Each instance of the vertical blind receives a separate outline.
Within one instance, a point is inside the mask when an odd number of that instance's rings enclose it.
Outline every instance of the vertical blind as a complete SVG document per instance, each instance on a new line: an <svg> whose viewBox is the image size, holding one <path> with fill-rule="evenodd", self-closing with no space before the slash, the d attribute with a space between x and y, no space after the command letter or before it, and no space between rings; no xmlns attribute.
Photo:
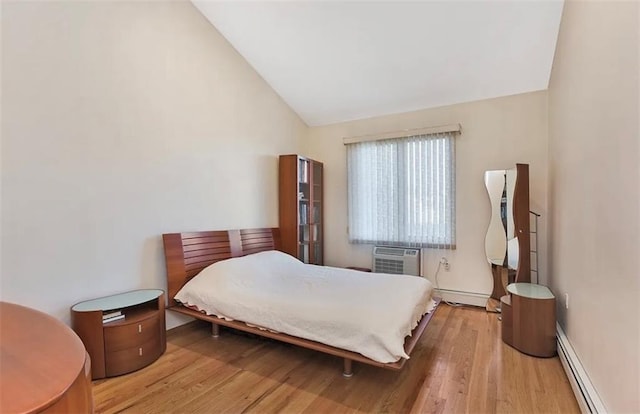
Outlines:
<svg viewBox="0 0 640 414"><path fill-rule="evenodd" d="M354 243L380 244L413 247L455 248L455 143L454 132L419 135L401 138L359 142L347 144L349 242Z"/></svg>

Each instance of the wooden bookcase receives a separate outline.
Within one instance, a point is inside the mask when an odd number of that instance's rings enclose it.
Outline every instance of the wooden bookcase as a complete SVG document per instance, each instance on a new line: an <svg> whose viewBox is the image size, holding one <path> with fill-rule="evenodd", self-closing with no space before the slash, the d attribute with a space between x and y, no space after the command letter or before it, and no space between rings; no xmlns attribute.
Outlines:
<svg viewBox="0 0 640 414"><path fill-rule="evenodd" d="M279 224L283 251L298 258L305 263L323 265L323 163L297 155L280 155L279 160Z"/></svg>

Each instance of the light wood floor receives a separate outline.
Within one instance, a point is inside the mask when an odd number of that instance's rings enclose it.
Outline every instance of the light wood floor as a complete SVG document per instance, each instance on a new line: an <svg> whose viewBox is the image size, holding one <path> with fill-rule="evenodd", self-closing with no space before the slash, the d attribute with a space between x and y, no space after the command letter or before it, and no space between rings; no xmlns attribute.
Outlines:
<svg viewBox="0 0 640 414"><path fill-rule="evenodd" d="M200 321L169 331L167 351L158 361L140 371L119 377L93 382L96 413L214 413L271 412L299 413L381 412L388 413L422 412L427 413L578 413L579 409L558 358L543 359L525 356L501 342L498 316L482 309L465 307L454 308L442 303L409 361L400 373L354 363L355 376L350 379L342 378L342 359L267 340L223 330L219 339L211 339L209 326Z"/></svg>

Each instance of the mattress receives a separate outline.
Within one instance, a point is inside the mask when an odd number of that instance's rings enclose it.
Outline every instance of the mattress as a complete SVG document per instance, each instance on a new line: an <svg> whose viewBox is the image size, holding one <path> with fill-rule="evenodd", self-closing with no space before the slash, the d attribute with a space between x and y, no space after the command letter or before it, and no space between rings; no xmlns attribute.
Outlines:
<svg viewBox="0 0 640 414"><path fill-rule="evenodd" d="M409 358L404 349L404 341L424 314L433 310L435 303L432 298L433 287L427 279L414 276L359 272L354 270L305 264L290 255L277 251L266 251L246 256L217 262L204 269L184 286L175 297L179 302L224 319L241 321L254 326L311 340L358 353L381 363L395 362L402 358Z"/></svg>

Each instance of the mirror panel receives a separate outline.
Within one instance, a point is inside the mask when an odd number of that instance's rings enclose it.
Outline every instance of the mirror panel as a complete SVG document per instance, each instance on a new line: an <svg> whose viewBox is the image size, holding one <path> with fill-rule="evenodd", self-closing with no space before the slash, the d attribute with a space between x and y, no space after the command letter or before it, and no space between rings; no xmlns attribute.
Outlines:
<svg viewBox="0 0 640 414"><path fill-rule="evenodd" d="M504 223L506 219L504 204L506 207L505 192L506 179L505 170L495 170L493 171L486 171L484 179L491 205L491 216L489 226L485 238L485 250L488 262L500 266L504 265L507 251L507 240Z"/></svg>
<svg viewBox="0 0 640 414"><path fill-rule="evenodd" d="M507 240L512 240L516 235L515 230L514 213L514 201L515 187L517 179L517 172L515 168L514 169L505 170L506 176L506 213L507 218L506 222Z"/></svg>
<svg viewBox="0 0 640 414"><path fill-rule="evenodd" d="M514 199L517 176L517 168L505 170L493 170L485 172L485 182L491 205L491 217L485 240L485 250L489 263L501 266L506 266L510 269L517 270L519 263L519 242L515 228L514 211Z"/></svg>
<svg viewBox="0 0 640 414"><path fill-rule="evenodd" d="M519 238L515 237L507 241L507 266L509 269L516 270L518 269L519 261L519 252L520 248L519 243Z"/></svg>
<svg viewBox="0 0 640 414"><path fill-rule="evenodd" d="M507 218L506 223L507 245L507 267L510 269L517 270L519 263L519 243L515 229L514 212L514 200L515 188L517 180L517 172L516 167L512 169L506 170L506 202Z"/></svg>
<svg viewBox="0 0 640 414"><path fill-rule="evenodd" d="M499 311L499 302L501 295L506 294L505 290L507 283L520 282L528 282L530 278L530 241L529 208L529 191L528 164L517 164L514 169L486 171L484 175L485 186L487 190L491 207L491 216L485 239L485 250L488 262L490 263L494 280L494 288L487 306L487 310Z"/></svg>

